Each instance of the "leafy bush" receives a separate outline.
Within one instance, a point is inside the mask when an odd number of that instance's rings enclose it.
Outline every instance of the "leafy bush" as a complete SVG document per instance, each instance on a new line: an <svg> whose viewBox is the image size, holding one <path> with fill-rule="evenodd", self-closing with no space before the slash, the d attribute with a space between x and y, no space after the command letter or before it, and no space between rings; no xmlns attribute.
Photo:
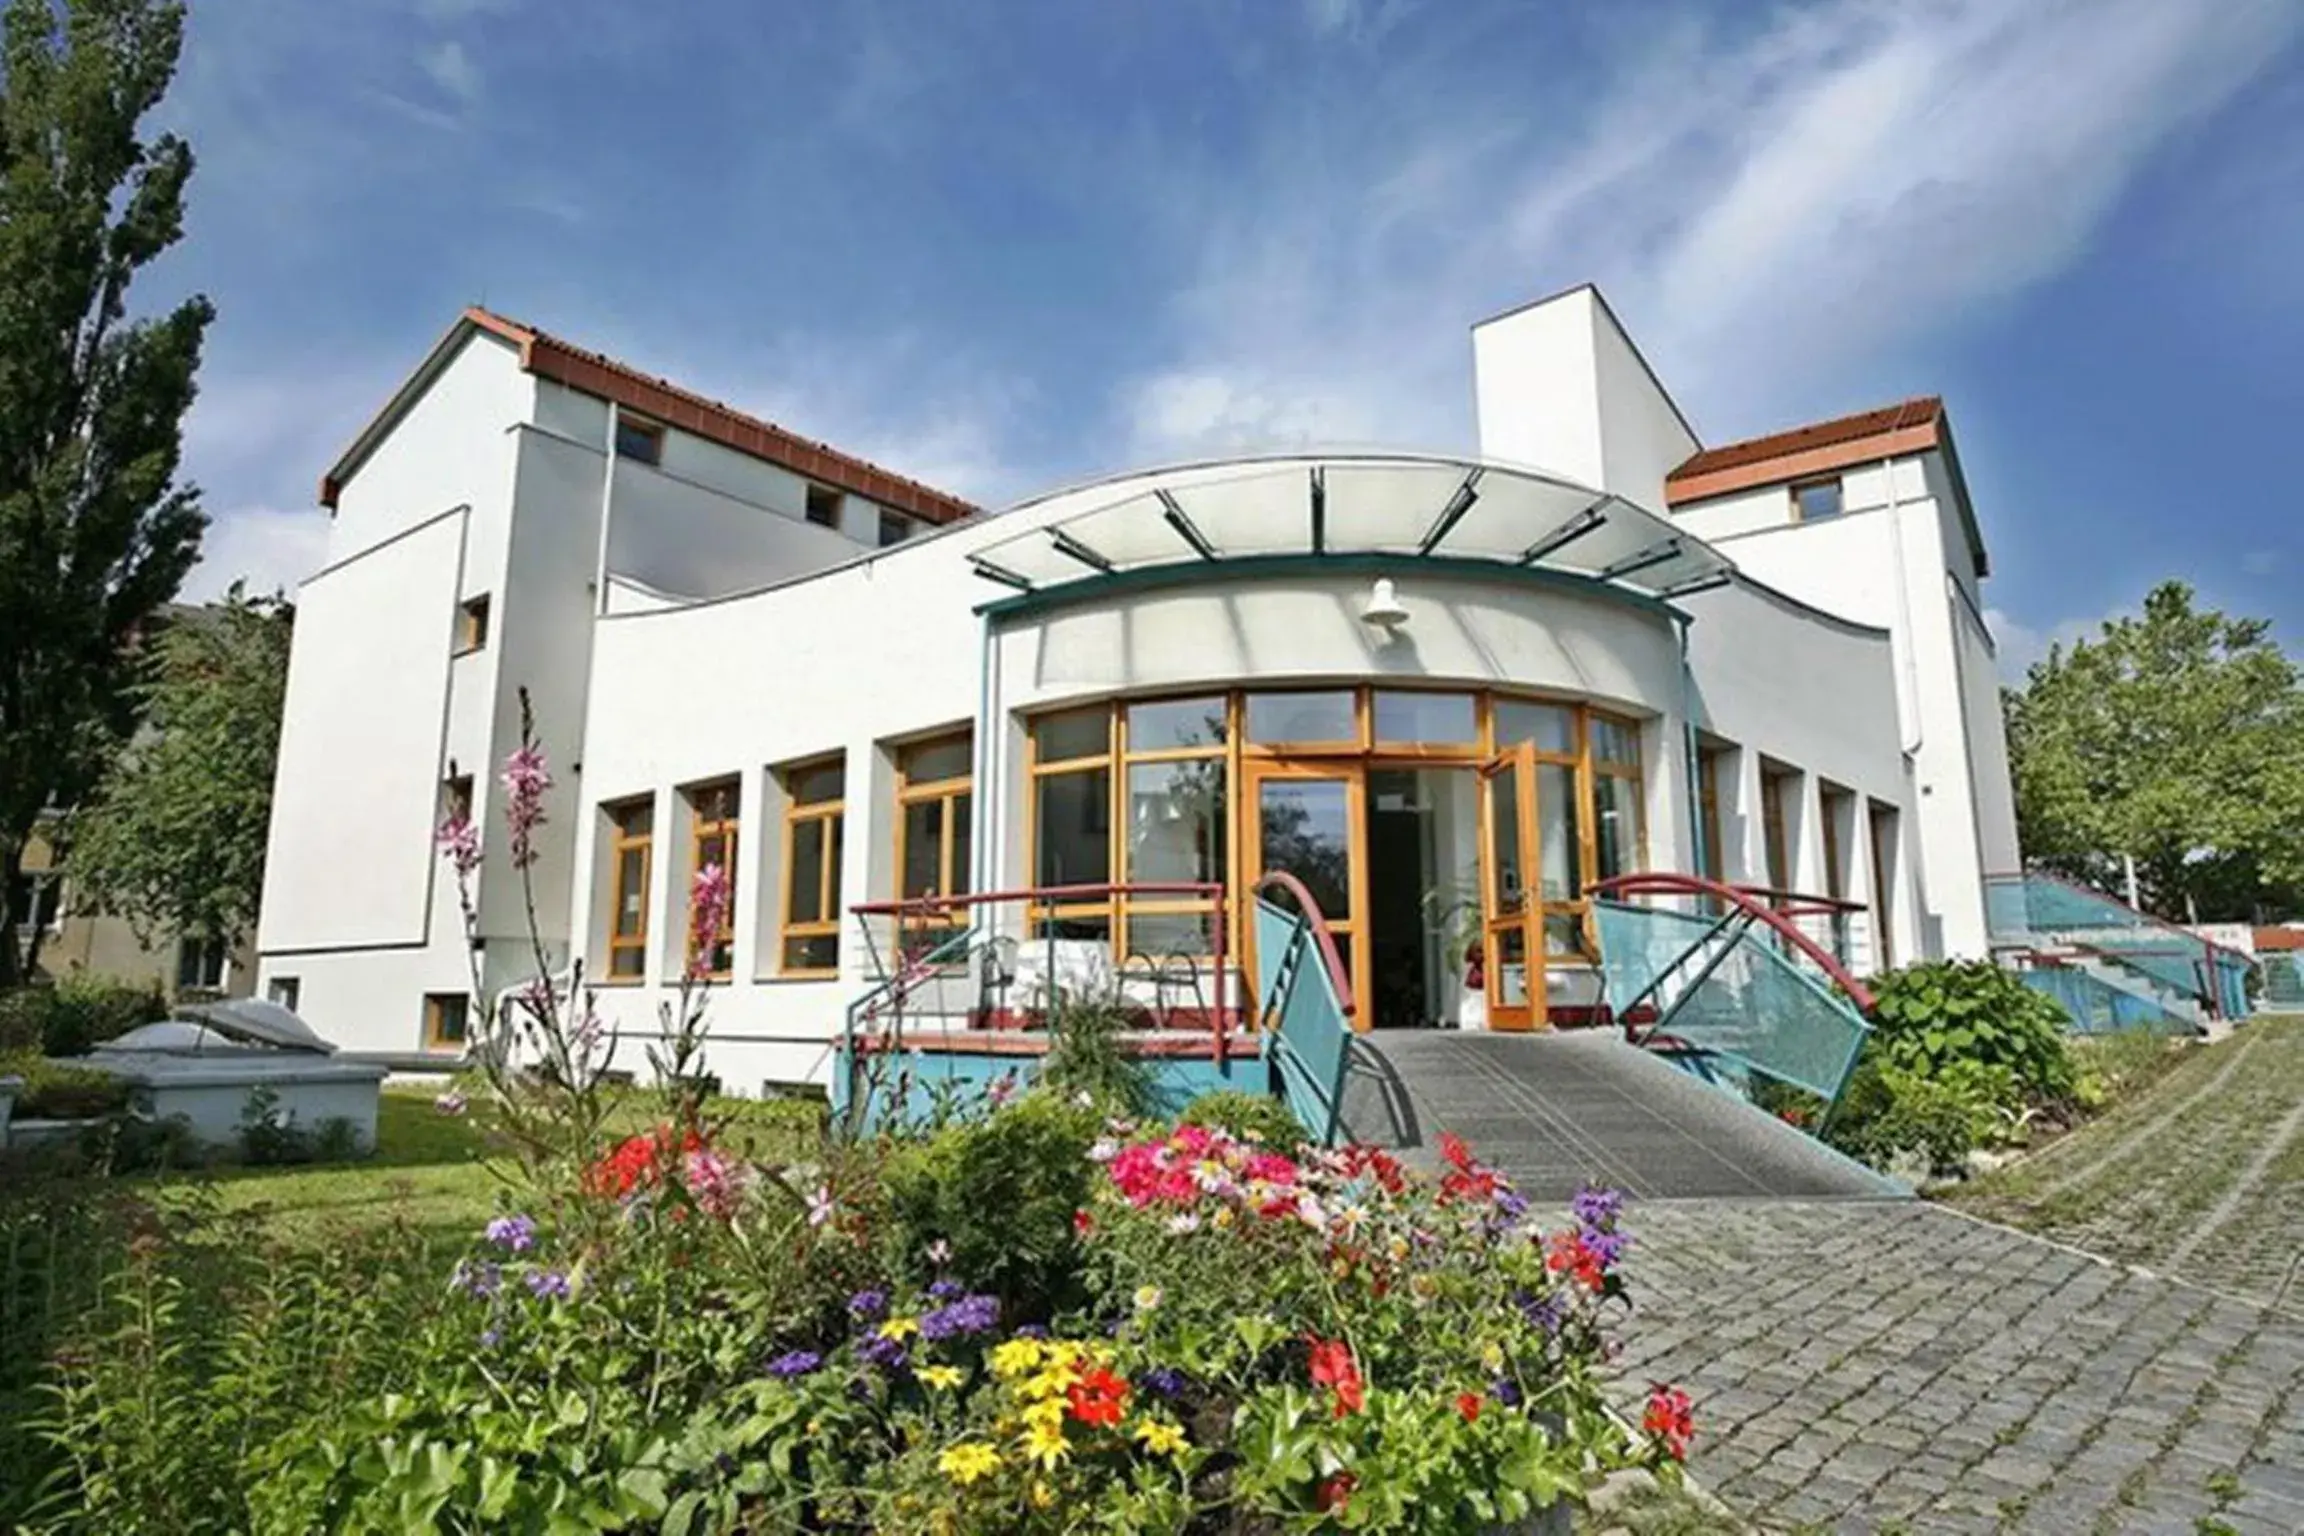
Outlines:
<svg viewBox="0 0 2304 1536"><path fill-rule="evenodd" d="M1183 1112L1181 1123L1221 1130L1238 1139L1253 1141L1281 1153L1293 1153L1306 1143L1303 1129L1293 1113L1280 1101L1267 1095L1228 1090L1216 1090L1197 1097Z"/></svg>
<svg viewBox="0 0 2304 1536"><path fill-rule="evenodd" d="M2002 1069L1981 1068L1974 1063L1959 1063L1938 1078L1869 1059L1858 1068L1825 1130L1825 1141L1876 1168L1888 1170L1916 1158L1930 1175L1951 1176L1964 1172L1971 1152L1997 1140L2004 1121Z"/></svg>
<svg viewBox="0 0 2304 1536"><path fill-rule="evenodd" d="M1098 1137L1099 1119L1094 1112L1043 1087L981 1120L957 1125L893 1151L880 1175L899 1253L918 1255L940 1241L949 1246L952 1266L989 1291L1018 1317L1045 1318L1060 1307L1078 1303L1078 1248L1073 1214L1085 1205L1093 1168L1086 1155Z"/></svg>
<svg viewBox="0 0 2304 1536"><path fill-rule="evenodd" d="M97 1119L120 1113L128 1106L129 1089L120 1079L104 1071L57 1062L37 1054L22 1052L0 1059L0 1076L19 1076L24 1080L13 1113L21 1119Z"/></svg>
<svg viewBox="0 0 2304 1536"><path fill-rule="evenodd" d="M1927 962L1874 978L1873 1048L1881 1053L1883 1064L1928 1077L1939 1077L1950 1064L1963 1061L2010 1069L2016 1091L2031 1103L2058 1100L2070 1096L2075 1080L2064 1038L2070 1022L2065 1010L2051 998L2024 985L2014 973L1988 960Z"/></svg>
<svg viewBox="0 0 2304 1536"><path fill-rule="evenodd" d="M1035 1081L1047 1088L1066 1094L1085 1093L1095 1102L1134 1116L1151 1112L1156 1098L1152 1076L1142 1060L1125 1047L1135 1012L1114 987L1092 992L1085 990L1062 992L1043 1020L1050 1041Z"/></svg>
<svg viewBox="0 0 2304 1536"><path fill-rule="evenodd" d="M2075 1038L2071 1048L2075 1069L2075 1099L2081 1108L2093 1111L2118 1098L2128 1096L2158 1077L2176 1060L2180 1052L2172 1039L2146 1030L2135 1029Z"/></svg>
<svg viewBox="0 0 2304 1536"><path fill-rule="evenodd" d="M28 1050L51 1056L75 1056L142 1025L167 1018L169 1006L156 982L140 984L77 972L54 984L22 987L0 998L0 1053Z"/></svg>

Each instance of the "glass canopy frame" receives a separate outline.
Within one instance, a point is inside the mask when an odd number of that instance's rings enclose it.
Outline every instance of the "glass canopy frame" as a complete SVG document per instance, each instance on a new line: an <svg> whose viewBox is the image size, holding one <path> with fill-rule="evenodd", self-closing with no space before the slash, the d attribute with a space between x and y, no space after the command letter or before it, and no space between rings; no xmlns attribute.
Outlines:
<svg viewBox="0 0 2304 1536"><path fill-rule="evenodd" d="M1368 456L1252 462L1230 474L1147 486L986 545L969 555L975 574L1021 593L1039 593L1087 580L1176 565L1331 555L1376 555L1495 563L1498 567L1549 570L1666 600L1726 583L1736 568L1726 556L1669 519L1616 495L1537 472L1463 460Z"/></svg>

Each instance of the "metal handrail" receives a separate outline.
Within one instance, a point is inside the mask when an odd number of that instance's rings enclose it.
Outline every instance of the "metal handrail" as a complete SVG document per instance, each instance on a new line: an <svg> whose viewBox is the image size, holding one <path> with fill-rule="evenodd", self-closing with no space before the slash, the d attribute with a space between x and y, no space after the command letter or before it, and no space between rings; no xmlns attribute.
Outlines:
<svg viewBox="0 0 2304 1536"><path fill-rule="evenodd" d="M1807 957L1868 1017L1874 1006L1874 996L1836 957L1797 927L1784 912L1764 902L1746 888L1698 875L1661 871L1627 873L1601 880L1589 888L1595 896L1680 895L1708 895L1747 914L1753 920L1763 923Z"/></svg>
<svg viewBox="0 0 2304 1536"><path fill-rule="evenodd" d="M1268 889L1288 895L1302 918L1306 918L1311 935L1317 944L1345 1017L1352 1017L1357 1006L1354 989L1328 924L1311 892L1296 876L1285 871L1268 871L1261 876L1256 887L1258 895Z"/></svg>
<svg viewBox="0 0 2304 1536"><path fill-rule="evenodd" d="M1258 954L1258 971L1268 970L1277 982L1285 976L1285 985L1275 985L1274 995L1257 995L1259 1013L1274 1025L1267 1036L1267 1058L1287 1102L1286 1075L1292 1071L1319 1101L1320 1125L1305 1124L1307 1131L1316 1131L1323 1145L1333 1144L1341 1124L1343 1092L1350 1065L1351 1019L1357 1005L1334 936L1310 891L1293 874L1273 870L1260 878L1252 895L1256 909L1293 922L1281 957ZM1286 1027L1287 1005L1302 977L1300 945L1318 958L1337 1012L1326 1022L1338 1032L1335 1069L1326 1085L1318 1082L1299 1042ZM1264 898L1269 893L1286 897L1294 912Z"/></svg>

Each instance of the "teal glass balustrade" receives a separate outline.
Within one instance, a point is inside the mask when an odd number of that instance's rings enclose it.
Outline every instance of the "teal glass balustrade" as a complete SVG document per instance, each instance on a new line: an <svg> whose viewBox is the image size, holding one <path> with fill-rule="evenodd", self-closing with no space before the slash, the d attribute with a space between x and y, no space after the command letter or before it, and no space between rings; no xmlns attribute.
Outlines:
<svg viewBox="0 0 2304 1536"><path fill-rule="evenodd" d="M1257 993L1267 1028L1266 1051L1280 1096L1309 1135L1324 1145L1334 1144L1341 1125L1341 1103L1349 1064L1352 1033L1345 1010L1310 922L1259 897L1255 904Z"/></svg>

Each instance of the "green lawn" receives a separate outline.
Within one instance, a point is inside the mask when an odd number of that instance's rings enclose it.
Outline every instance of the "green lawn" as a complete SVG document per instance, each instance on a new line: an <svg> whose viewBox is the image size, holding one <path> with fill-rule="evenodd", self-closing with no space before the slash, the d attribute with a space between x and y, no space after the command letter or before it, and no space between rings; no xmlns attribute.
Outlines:
<svg viewBox="0 0 2304 1536"><path fill-rule="evenodd" d="M509 1163L491 1160L492 1138L478 1099L464 1116L443 1115L435 1106L432 1088L392 1087L381 1094L376 1154L359 1163L278 1168L230 1167L207 1176L226 1209L262 1211L283 1232L322 1231L337 1225L366 1225L397 1216L426 1231L453 1232L478 1226L509 1196ZM821 1125L821 1107L810 1103L725 1099L707 1105L707 1115L728 1125L727 1138L754 1158L774 1162L811 1157ZM655 1098L635 1090L617 1110L616 1123L635 1132L654 1122Z"/></svg>

